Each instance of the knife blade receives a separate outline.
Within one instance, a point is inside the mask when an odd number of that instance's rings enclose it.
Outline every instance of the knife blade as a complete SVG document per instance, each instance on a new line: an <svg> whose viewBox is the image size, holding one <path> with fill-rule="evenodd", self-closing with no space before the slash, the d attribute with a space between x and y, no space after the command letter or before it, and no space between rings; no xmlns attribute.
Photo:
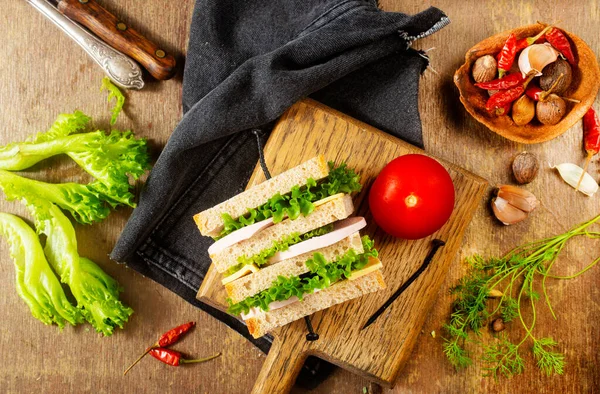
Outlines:
<svg viewBox="0 0 600 394"><path fill-rule="evenodd" d="M45 0L27 0L27 2L49 19L78 44L81 46L104 71L109 78L116 84L121 87L129 89L141 89L145 86L142 77L142 71L138 65L131 59L103 42L76 23L72 21L61 13L51 4Z"/></svg>
<svg viewBox="0 0 600 394"><path fill-rule="evenodd" d="M176 62L174 57L158 46L101 6L94 0L49 0L55 4L58 10L71 19L83 25L108 44L137 61L143 67L155 78L159 80L166 80L174 76L176 69Z"/></svg>

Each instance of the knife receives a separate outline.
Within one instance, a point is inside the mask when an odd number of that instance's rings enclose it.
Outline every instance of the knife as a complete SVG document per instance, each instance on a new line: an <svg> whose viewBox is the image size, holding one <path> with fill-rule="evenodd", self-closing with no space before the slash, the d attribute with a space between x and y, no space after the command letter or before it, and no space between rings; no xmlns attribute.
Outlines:
<svg viewBox="0 0 600 394"><path fill-rule="evenodd" d="M143 36L131 27L101 6L94 0L49 0L57 6L58 10L71 19L85 26L104 41L116 49L133 58L155 78L161 80L169 79L174 76L176 62L174 57Z"/></svg>
<svg viewBox="0 0 600 394"><path fill-rule="evenodd" d="M129 89L139 89L143 88L144 84L142 77L142 71L138 65L133 60L116 50L112 48L80 26L59 12L55 7L45 0L27 0L27 2L47 17L85 50L92 58L105 72L109 76L113 82L121 87Z"/></svg>

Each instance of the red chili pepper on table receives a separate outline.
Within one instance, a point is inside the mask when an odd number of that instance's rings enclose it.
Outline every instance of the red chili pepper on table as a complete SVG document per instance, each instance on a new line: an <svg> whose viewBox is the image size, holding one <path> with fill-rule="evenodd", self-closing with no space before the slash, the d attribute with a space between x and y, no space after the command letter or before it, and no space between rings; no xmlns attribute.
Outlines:
<svg viewBox="0 0 600 394"><path fill-rule="evenodd" d="M161 335L158 341L147 349L134 363L125 370L124 375L134 366L147 354L153 349L161 347L166 347L175 343L186 333L193 327L195 326L195 322L192 321L176 327L172 329Z"/></svg>
<svg viewBox="0 0 600 394"><path fill-rule="evenodd" d="M204 358L191 360L182 358L181 353L173 350L159 347L160 348L154 348L150 350L150 354L155 358L166 364L173 366L178 366L182 364L194 363L198 363L205 362L220 356L222 353L218 353L212 356Z"/></svg>
<svg viewBox="0 0 600 394"><path fill-rule="evenodd" d="M514 61L517 49L516 45L517 41L515 34L511 33L507 39L500 53L498 58L497 65L499 72L499 77L501 78L511 68Z"/></svg>
<svg viewBox="0 0 600 394"><path fill-rule="evenodd" d="M179 339L193 327L195 326L195 322L192 321L179 326L172 329L163 334L159 339L157 343L152 346L154 347L166 347L177 342Z"/></svg>
<svg viewBox="0 0 600 394"><path fill-rule="evenodd" d="M547 40L553 47L564 55L567 60L572 66L576 65L575 57L574 56L571 45L567 38L562 31L558 29L553 27L544 34Z"/></svg>
<svg viewBox="0 0 600 394"><path fill-rule="evenodd" d="M520 72L516 73L509 74L501 78L493 80L488 82L476 83L475 86L487 90L504 90L518 85L524 82L524 78Z"/></svg>
<svg viewBox="0 0 600 394"><path fill-rule="evenodd" d="M592 158L596 154L600 153L600 121L594 109L591 107L584 116L583 119L584 147L587 153L587 156L582 175L577 185L576 190L578 190Z"/></svg>

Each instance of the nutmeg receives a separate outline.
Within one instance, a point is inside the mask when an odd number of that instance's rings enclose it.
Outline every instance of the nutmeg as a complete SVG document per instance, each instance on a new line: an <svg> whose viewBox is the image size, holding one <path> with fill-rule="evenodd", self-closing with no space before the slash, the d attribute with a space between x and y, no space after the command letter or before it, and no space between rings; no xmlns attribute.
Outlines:
<svg viewBox="0 0 600 394"><path fill-rule="evenodd" d="M523 152L518 154L513 161L512 166L513 173L517 183L521 184L525 184L529 183L534 180L537 175L539 168L539 163L537 158L534 154L527 152Z"/></svg>
<svg viewBox="0 0 600 394"><path fill-rule="evenodd" d="M536 106L536 114L538 119L542 124L547 125L555 125L562 119L566 112L566 104L564 100L555 94L551 94L543 101L539 101Z"/></svg>
<svg viewBox="0 0 600 394"><path fill-rule="evenodd" d="M487 82L491 81L496 77L497 73L497 61L493 56L489 55L485 55L477 59L474 64L472 68L472 76L476 83Z"/></svg>
<svg viewBox="0 0 600 394"><path fill-rule="evenodd" d="M520 126L528 124L535 116L535 104L533 100L525 95L523 95L513 103L512 108L512 118L516 125Z"/></svg>
<svg viewBox="0 0 600 394"><path fill-rule="evenodd" d="M499 332L504 330L505 329L505 325L503 320L500 318L498 318L494 320L492 324L492 328L494 332Z"/></svg>
<svg viewBox="0 0 600 394"><path fill-rule="evenodd" d="M565 92L569 87L572 81L572 68L566 60L559 58L554 62L546 66L543 70L539 82L540 88L546 91L552 89L552 93L555 93L559 95ZM557 80L559 82L554 86L553 86ZM562 73L563 77L560 77Z"/></svg>

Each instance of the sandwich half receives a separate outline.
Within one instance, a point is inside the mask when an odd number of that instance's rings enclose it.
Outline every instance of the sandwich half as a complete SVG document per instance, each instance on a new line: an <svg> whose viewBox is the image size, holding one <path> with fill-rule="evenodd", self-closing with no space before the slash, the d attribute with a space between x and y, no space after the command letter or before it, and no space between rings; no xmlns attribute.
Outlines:
<svg viewBox="0 0 600 394"><path fill-rule="evenodd" d="M382 265L372 241L366 236L359 240L356 233L333 245L302 255L297 259L284 260L258 272L232 282L227 286L230 294L228 311L233 314L240 315L247 325L250 333L257 338L276 327L284 325L320 310L375 291L386 288L381 271ZM274 272L265 273L272 270L281 273L273 280Z"/></svg>
<svg viewBox="0 0 600 394"><path fill-rule="evenodd" d="M367 225L363 217L351 217L354 208L350 194L361 189L358 175L344 164L337 167L318 156L193 217L202 235L212 236L216 242L207 249L214 266L223 276L222 281L228 294L229 312L240 316L245 320L252 335L258 337L277 327L336 304L349 300L385 287L377 252L369 238L360 236L359 231Z"/></svg>
<svg viewBox="0 0 600 394"><path fill-rule="evenodd" d="M307 216L312 212L319 201L341 193L348 194L360 190L359 176L352 170L348 168L343 164L335 168L332 163L327 163L322 155L308 161L247 190L216 206L195 215L194 219L202 235L210 236L218 240L232 234L229 238L233 243L245 234L239 235L240 231L246 228L264 222L278 223L287 218L294 220L301 216ZM232 235L238 233L237 237Z"/></svg>

